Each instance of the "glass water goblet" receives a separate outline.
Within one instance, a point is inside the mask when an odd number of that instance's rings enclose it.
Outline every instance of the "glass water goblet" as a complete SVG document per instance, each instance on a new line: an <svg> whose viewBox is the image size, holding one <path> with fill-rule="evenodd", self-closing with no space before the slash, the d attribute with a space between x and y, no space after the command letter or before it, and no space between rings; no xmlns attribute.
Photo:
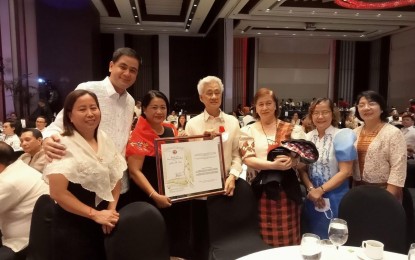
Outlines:
<svg viewBox="0 0 415 260"><path fill-rule="evenodd" d="M306 233L302 236L300 248L300 252L304 260L319 260L321 257L321 253L322 249L321 246L320 237L317 235L310 233Z"/></svg>
<svg viewBox="0 0 415 260"><path fill-rule="evenodd" d="M412 243L410 246L408 254L408 260L415 260L415 243Z"/></svg>
<svg viewBox="0 0 415 260"><path fill-rule="evenodd" d="M346 242L348 238L348 228L347 223L345 220L337 218L333 218L330 222L328 231L328 235L330 240L336 247L337 251L339 250L339 246L344 245Z"/></svg>

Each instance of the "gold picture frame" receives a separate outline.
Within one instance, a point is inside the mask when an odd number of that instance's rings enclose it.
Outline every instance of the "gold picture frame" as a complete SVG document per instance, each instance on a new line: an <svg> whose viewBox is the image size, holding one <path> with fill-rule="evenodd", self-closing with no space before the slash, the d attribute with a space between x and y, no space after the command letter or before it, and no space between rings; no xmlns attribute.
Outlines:
<svg viewBox="0 0 415 260"><path fill-rule="evenodd" d="M225 174L222 139L221 135L212 138L207 135L195 135L195 136L160 138L155 139L156 157L159 193L169 197L172 202L176 202L214 195L220 194L224 194Z"/></svg>

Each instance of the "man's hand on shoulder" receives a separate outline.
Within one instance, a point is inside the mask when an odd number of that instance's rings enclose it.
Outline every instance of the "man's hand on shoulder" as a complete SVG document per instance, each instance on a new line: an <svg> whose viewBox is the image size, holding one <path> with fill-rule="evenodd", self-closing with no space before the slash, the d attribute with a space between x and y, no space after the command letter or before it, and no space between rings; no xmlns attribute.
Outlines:
<svg viewBox="0 0 415 260"><path fill-rule="evenodd" d="M66 148L64 145L60 144L60 135L56 134L43 140L43 148L45 152L47 160L52 162L52 159L61 159L66 153Z"/></svg>

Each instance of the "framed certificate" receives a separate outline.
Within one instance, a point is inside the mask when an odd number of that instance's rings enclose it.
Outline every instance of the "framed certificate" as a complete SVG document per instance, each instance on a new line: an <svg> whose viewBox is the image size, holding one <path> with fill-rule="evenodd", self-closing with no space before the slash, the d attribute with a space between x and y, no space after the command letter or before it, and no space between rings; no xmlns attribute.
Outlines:
<svg viewBox="0 0 415 260"><path fill-rule="evenodd" d="M159 193L169 197L174 202L224 193L225 173L223 154L222 139L220 135L212 139L206 140L204 135L167 138L159 138L155 139L157 169L158 179Z"/></svg>

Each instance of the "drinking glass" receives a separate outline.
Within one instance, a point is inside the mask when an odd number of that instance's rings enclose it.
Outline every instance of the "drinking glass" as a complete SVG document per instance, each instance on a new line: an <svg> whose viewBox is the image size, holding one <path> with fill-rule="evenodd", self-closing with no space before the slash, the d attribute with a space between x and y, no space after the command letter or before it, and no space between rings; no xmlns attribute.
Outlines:
<svg viewBox="0 0 415 260"><path fill-rule="evenodd" d="M309 233L306 233L302 236L300 248L300 252L304 260L319 260L321 257L321 253L322 249L321 248L320 237L317 235Z"/></svg>
<svg viewBox="0 0 415 260"><path fill-rule="evenodd" d="M408 260L415 260L415 243L412 243L410 246L408 254Z"/></svg>
<svg viewBox="0 0 415 260"><path fill-rule="evenodd" d="M339 249L339 246L345 244L348 238L348 230L347 223L345 220L337 218L333 218L330 222L328 231L328 235L331 242L335 245L337 250Z"/></svg>

